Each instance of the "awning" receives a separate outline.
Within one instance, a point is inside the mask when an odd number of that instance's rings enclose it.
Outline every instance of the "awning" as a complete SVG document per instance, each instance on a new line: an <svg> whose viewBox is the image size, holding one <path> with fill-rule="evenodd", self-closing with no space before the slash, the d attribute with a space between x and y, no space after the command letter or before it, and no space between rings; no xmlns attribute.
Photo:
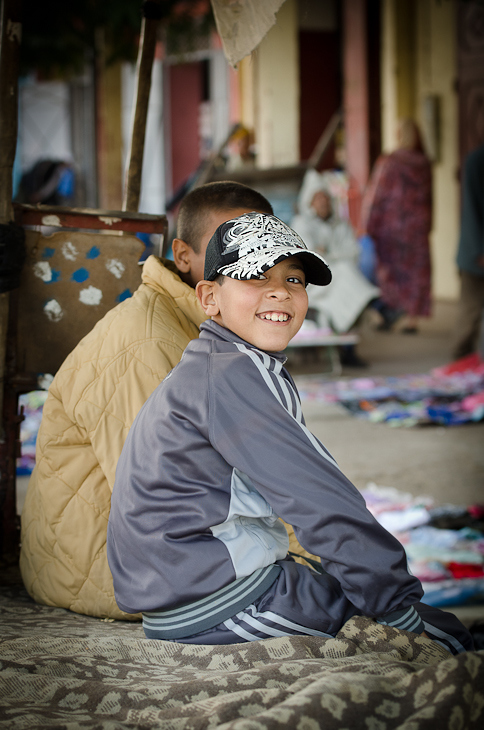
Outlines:
<svg viewBox="0 0 484 730"><path fill-rule="evenodd" d="M276 21L276 14L285 0L211 0L218 32L221 38L225 55L232 66L236 66L237 63L255 49Z"/></svg>

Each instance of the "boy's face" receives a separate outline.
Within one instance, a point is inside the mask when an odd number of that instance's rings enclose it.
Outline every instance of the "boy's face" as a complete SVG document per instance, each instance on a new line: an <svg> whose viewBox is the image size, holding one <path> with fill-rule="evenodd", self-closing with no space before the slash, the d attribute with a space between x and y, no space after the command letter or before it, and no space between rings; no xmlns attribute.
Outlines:
<svg viewBox="0 0 484 730"><path fill-rule="evenodd" d="M240 280L225 277L221 286L218 282L200 282L197 288L197 294L205 311L214 321L232 331L240 337L260 349L268 351L282 351L300 328L306 315L308 307L308 299L305 287L305 275L303 267L297 256L291 256L268 270L262 279Z"/></svg>
<svg viewBox="0 0 484 730"><path fill-rule="evenodd" d="M173 242L175 263L183 275L183 280L193 287L204 278L204 270L205 254L208 243L215 231L222 223L244 214L250 213L252 209L242 208L235 208L216 211L211 211L206 214L206 223L204 231L199 243L199 252L197 253L187 244L177 239Z"/></svg>

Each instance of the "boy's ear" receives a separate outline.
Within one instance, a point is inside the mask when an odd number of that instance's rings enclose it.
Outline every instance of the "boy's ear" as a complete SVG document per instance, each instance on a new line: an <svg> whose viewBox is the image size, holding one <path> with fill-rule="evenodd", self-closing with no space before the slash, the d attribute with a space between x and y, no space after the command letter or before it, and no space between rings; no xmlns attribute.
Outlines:
<svg viewBox="0 0 484 730"><path fill-rule="evenodd" d="M172 249L174 262L179 271L183 273L187 273L190 272L191 266L191 257L192 249L186 242L179 238L175 238L172 243Z"/></svg>
<svg viewBox="0 0 484 730"><path fill-rule="evenodd" d="M196 293L203 310L209 317L213 317L219 314L220 310L214 293L215 287L218 285L213 281L201 280L196 286Z"/></svg>

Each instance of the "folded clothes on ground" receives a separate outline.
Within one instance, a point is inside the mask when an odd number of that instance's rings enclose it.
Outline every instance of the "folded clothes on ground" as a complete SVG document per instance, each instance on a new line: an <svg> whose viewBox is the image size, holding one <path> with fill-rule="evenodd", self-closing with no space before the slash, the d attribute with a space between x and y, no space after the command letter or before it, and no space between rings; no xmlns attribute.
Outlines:
<svg viewBox="0 0 484 730"><path fill-rule="evenodd" d="M378 521L390 531L404 546L407 556L410 570L422 583L425 593L423 601L430 605L440 607L484 602L484 504L467 506L447 504L435 507L431 498L423 496L415 497L410 494L388 487L380 487L371 483L362 492L369 509Z"/></svg>
<svg viewBox="0 0 484 730"><path fill-rule="evenodd" d="M29 475L32 471L35 464L35 452L37 435L41 420L43 406L47 397L47 390L39 390L30 392L19 397L19 407L23 409L23 413L24 419L21 424L20 436L21 440L21 456L17 460L17 476L22 476Z"/></svg>
<svg viewBox="0 0 484 730"><path fill-rule="evenodd" d="M410 426L430 424L455 425L484 420L484 361L476 354L444 367L435 369L426 374L391 377L344 379L331 380L318 376L297 376L296 380L302 399L324 402L338 402L353 414L375 422L385 422L393 426Z"/></svg>

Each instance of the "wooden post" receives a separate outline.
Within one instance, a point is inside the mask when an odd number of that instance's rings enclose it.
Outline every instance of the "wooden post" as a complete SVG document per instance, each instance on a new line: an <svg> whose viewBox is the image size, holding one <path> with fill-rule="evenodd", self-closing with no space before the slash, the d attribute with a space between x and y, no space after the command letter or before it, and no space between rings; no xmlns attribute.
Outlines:
<svg viewBox="0 0 484 730"><path fill-rule="evenodd" d="M21 0L1 0L0 33L0 225L6 225L13 220L12 196L13 188L12 177L17 141L18 88L19 53L21 37ZM15 555L18 544L18 533L16 527L15 469L15 457L12 441L11 429L6 430L4 382L6 371L6 353L9 310L9 292L1 292L0 297L0 553L3 561L7 556Z"/></svg>
<svg viewBox="0 0 484 730"><path fill-rule="evenodd" d="M12 204L12 173L16 150L17 138L18 73L19 63L19 52L21 37L21 3L17 0L1 0L0 79L0 223L7 223L13 219Z"/></svg>
<svg viewBox="0 0 484 730"><path fill-rule="evenodd" d="M123 206L124 211L138 211L141 186L141 181L146 125L151 85L152 68L155 54L159 16L157 17L143 17L137 63L135 92L134 97L134 110L130 144L128 155L124 189ZM154 0L150 3L152 11L154 6L160 4L159 0Z"/></svg>
<svg viewBox="0 0 484 730"><path fill-rule="evenodd" d="M6 224L13 220L12 197L12 175L17 143L18 89L19 52L21 37L21 2L17 0L1 0L0 39L0 224ZM3 410L3 388L9 301L9 293L0 293L0 385L0 442L4 437Z"/></svg>

